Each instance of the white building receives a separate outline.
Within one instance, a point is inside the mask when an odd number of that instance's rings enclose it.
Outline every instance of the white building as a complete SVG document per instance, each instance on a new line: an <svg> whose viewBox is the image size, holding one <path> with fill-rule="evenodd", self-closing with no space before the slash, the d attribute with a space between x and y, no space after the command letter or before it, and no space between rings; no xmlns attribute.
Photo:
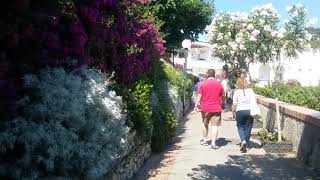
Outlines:
<svg viewBox="0 0 320 180"><path fill-rule="evenodd" d="M306 50L299 54L296 58L288 59L282 58L282 71L281 80L286 81L290 79L294 79L299 81L303 86L316 86L320 85L320 49L313 49L311 48ZM187 68L188 71L196 75L200 73L205 74L208 69L215 69L218 75L222 70L224 63L217 59L212 57L212 49L210 44L205 42L193 42L191 48L188 53ZM259 85L263 86L271 83L274 78L275 73L274 69L276 64L274 63L262 64L260 63L250 64L250 74L252 79L257 81ZM175 56L174 58L175 64L179 64L184 65L185 59L182 57Z"/></svg>
<svg viewBox="0 0 320 180"><path fill-rule="evenodd" d="M195 75L200 74L206 74L207 70L210 69L215 69L218 74L222 71L222 66L225 64L212 57L212 49L210 44L206 42L192 42L191 48L188 52L187 68L188 72L189 72ZM178 55L174 57L174 63L184 65L185 61L185 57L179 57L179 55Z"/></svg>
<svg viewBox="0 0 320 180"><path fill-rule="evenodd" d="M320 85L320 49L315 49L309 48L311 49L306 49L295 58L290 59L286 58L282 58L281 80L286 81L293 79L298 80L302 86L316 86ZM271 83L274 78L275 73L274 68L275 70L276 63L269 63L267 64L252 64L250 67L250 72L251 78L257 80L261 86Z"/></svg>

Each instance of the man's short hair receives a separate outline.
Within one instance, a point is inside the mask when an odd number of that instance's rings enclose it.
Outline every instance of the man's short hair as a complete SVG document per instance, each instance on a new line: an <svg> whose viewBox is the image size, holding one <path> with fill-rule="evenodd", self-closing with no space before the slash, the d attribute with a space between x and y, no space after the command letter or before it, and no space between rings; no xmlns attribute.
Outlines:
<svg viewBox="0 0 320 180"><path fill-rule="evenodd" d="M209 69L207 72L207 76L209 77L213 77L214 79L215 75L215 70L213 69Z"/></svg>

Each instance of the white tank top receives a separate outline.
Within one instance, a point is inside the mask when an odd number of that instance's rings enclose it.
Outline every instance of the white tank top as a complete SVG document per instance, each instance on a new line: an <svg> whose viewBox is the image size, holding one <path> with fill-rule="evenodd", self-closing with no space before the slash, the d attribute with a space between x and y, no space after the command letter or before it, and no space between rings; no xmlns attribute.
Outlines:
<svg viewBox="0 0 320 180"><path fill-rule="evenodd" d="M250 88L246 89L238 89L234 92L233 99L233 104L236 105L236 111L245 110L250 110L251 104L251 98L255 98L255 96L253 90Z"/></svg>

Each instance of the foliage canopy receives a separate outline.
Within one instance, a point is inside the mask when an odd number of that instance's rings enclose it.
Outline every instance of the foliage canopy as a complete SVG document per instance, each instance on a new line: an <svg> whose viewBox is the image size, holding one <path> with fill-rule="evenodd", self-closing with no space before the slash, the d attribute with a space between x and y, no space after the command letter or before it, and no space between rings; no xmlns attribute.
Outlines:
<svg viewBox="0 0 320 180"><path fill-rule="evenodd" d="M172 49L176 49L181 47L181 43L185 38L194 40L197 39L199 34L202 33L206 26L210 24L214 9L213 1L207 0L152 0L149 9L150 13L154 15L161 25L160 30L164 35L166 43L165 44L167 48Z"/></svg>

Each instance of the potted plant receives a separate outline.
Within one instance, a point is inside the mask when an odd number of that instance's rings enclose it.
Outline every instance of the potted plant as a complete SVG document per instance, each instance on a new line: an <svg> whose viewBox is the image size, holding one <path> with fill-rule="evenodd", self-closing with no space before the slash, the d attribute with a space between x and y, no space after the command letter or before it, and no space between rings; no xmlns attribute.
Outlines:
<svg viewBox="0 0 320 180"><path fill-rule="evenodd" d="M278 133L277 131L273 132L269 132L265 129L261 129L258 133L258 135L262 143L262 145L264 149L267 153L285 153L292 152L293 150L293 146L292 142L285 141L281 136L282 141L278 141Z"/></svg>

